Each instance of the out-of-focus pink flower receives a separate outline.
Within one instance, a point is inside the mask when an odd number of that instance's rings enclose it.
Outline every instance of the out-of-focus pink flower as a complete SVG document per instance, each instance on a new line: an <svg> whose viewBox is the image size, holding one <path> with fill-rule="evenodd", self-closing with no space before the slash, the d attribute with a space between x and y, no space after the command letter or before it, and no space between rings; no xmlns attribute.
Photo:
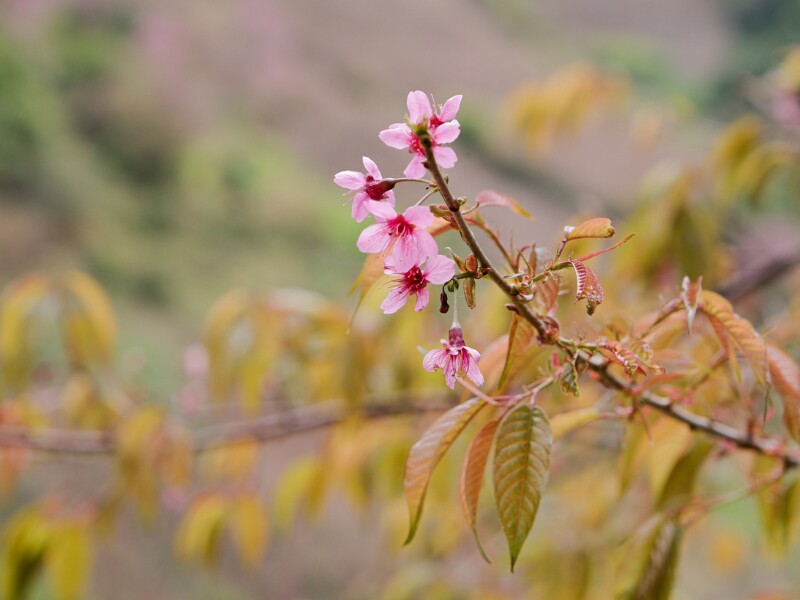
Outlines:
<svg viewBox="0 0 800 600"><path fill-rule="evenodd" d="M429 301L429 293L426 288L429 283L436 284L443 284L451 279L455 273L455 264L453 259L440 255L428 258L423 268L421 261L404 271L397 269L390 257L385 264L385 274L399 277L393 280L393 289L381 305L381 309L387 314L393 313L400 309L411 295L416 295L415 311L419 312L427 306Z"/></svg>
<svg viewBox="0 0 800 600"><path fill-rule="evenodd" d="M363 157L363 163L366 173L348 170L337 173L334 178L334 182L341 187L355 192L352 199L352 216L358 222L363 221L371 211L372 206L385 202L392 206L395 206L395 197L392 189L395 185L395 181L384 180L375 162L367 157Z"/></svg>
<svg viewBox="0 0 800 600"><path fill-rule="evenodd" d="M408 271L413 265L421 263L424 259L438 255L438 247L433 237L425 228L431 224L434 217L427 206L411 206L402 215L398 215L393 208L384 203L377 202L370 207L378 222L367 227L358 238L357 247L364 253L387 253L391 250L391 260L394 269L399 272Z"/></svg>
<svg viewBox="0 0 800 600"><path fill-rule="evenodd" d="M424 151L416 132L420 129L427 129L431 134L434 157L441 168L452 168L458 159L452 148L445 148L441 145L453 142L460 133L460 126L455 117L459 109L462 95L453 96L436 110L424 92L417 90L409 93L407 101L408 115L408 123L394 123L387 129L380 132L379 137L388 146L399 149L406 149L414 156L404 172L406 177L417 179L424 176L425 170L423 163L425 158Z"/></svg>
<svg viewBox="0 0 800 600"><path fill-rule="evenodd" d="M446 382L449 388L454 389L455 381L457 376L465 376L478 386L483 385L484 379L478 367L477 362L480 358L480 354L472 348L465 346L462 331L458 325L454 325L449 332L449 340L441 340L444 349L438 350L433 350L427 353L423 360L423 366L429 373L441 368L444 372Z"/></svg>

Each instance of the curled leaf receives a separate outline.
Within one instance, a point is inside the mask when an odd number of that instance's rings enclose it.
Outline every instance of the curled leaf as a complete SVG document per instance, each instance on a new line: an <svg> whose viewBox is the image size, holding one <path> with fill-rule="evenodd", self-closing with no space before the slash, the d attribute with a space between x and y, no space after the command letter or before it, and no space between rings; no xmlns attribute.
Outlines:
<svg viewBox="0 0 800 600"><path fill-rule="evenodd" d="M702 291L702 276L698 277L697 282L692 283L689 277L685 276L682 283L682 293L681 297L687 312L687 326L689 334L691 334L692 327L697 310L700 292Z"/></svg>
<svg viewBox="0 0 800 600"><path fill-rule="evenodd" d="M611 223L610 219L606 218L593 218L574 227L568 226L564 227L565 241L569 241L577 239L590 238L610 238L615 234L615 230Z"/></svg>
<svg viewBox="0 0 800 600"><path fill-rule="evenodd" d="M767 359L772 382L783 403L783 419L786 429L795 441L800 441L800 367L791 356L775 346L768 344L766 347Z"/></svg>
<svg viewBox="0 0 800 600"><path fill-rule="evenodd" d="M587 299L587 313L592 316L597 305L601 304L604 298L604 290L600 281L596 273L579 260L569 261L575 270L577 281L576 300Z"/></svg>
<svg viewBox="0 0 800 600"><path fill-rule="evenodd" d="M580 391L578 385L578 374L575 365L572 363L568 363L562 368L559 380L562 392L578 397L580 396Z"/></svg>
<svg viewBox="0 0 800 600"><path fill-rule="evenodd" d="M523 217L531 220L533 217L517 200L508 195L502 194L492 190L484 190L477 195L476 200L480 207L494 206L498 206L506 208Z"/></svg>

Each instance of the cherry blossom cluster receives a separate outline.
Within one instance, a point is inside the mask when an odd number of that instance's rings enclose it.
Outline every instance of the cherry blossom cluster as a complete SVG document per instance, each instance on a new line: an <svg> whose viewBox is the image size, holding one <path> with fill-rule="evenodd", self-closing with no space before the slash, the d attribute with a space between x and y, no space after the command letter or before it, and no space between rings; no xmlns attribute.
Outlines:
<svg viewBox="0 0 800 600"><path fill-rule="evenodd" d="M426 153L419 136L428 134L434 159L441 168L452 168L457 162L456 152L446 145L456 140L460 133L460 125L456 119L462 96L454 96L438 107L424 92L417 90L409 93L407 100L408 115L405 122L393 124L379 133L379 138L390 147L407 151L412 157L404 172L404 178L384 178L376 163L367 157L363 157L364 172L348 170L337 173L333 182L352 193L352 216L359 224L371 215L376 222L364 228L356 243L360 251L379 255L383 260L385 274L391 276L391 290L381 306L384 313L391 314L402 308L411 296L415 296L415 311L422 311L430 303L428 285L444 285L455 278L455 263L452 258L439 254L438 245L428 229L434 223L434 215L424 203L432 193L427 193L415 204L398 213L396 209L395 186L400 183L421 183L433 189L436 185L423 179L426 173ZM483 377L477 366L479 352L465 345L460 325L455 319L447 340L442 340L443 349L430 351L422 362L427 371L444 370L446 384L453 390L457 376L467 377L477 385L483 384Z"/></svg>

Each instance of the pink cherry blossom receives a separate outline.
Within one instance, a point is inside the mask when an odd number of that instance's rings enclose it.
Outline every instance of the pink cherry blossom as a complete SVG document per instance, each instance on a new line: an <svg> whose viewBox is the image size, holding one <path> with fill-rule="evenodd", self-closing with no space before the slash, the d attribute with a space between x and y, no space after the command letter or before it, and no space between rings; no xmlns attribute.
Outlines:
<svg viewBox="0 0 800 600"><path fill-rule="evenodd" d="M385 262L385 274L399 277L393 280L393 289L381 305L381 309L387 314L393 313L402 308L411 294L416 296L415 310L419 312L427 306L429 301L429 293L426 288L429 283L436 284L443 284L451 279L455 273L455 264L453 260L445 256L437 255L426 259L425 266L421 266L422 261L413 265L410 269L403 271L396 268L391 258Z"/></svg>
<svg viewBox="0 0 800 600"><path fill-rule="evenodd" d="M423 359L423 366L429 373L441 368L444 372L446 382L449 388L454 389L455 381L457 376L465 376L478 386L483 384L484 378L478 367L477 362L480 358L480 354L472 348L465 346L462 329L458 325L454 325L449 332L449 341L441 340L444 349L429 351Z"/></svg>
<svg viewBox="0 0 800 600"><path fill-rule="evenodd" d="M427 206L410 206L402 215L398 215L388 204L378 202L370 207L377 220L375 224L368 226L360 235L357 242L358 249L366 253L387 253L391 251L391 260L394 269L399 272L406 272L414 265L422 262L425 258L436 256L438 252L438 247L433 237L426 229L433 221L433 215Z"/></svg>
<svg viewBox="0 0 800 600"><path fill-rule="evenodd" d="M367 157L363 157L363 164L367 173L352 171L341 171L335 175L334 182L341 187L355 192L352 199L352 216L358 222L363 221L371 211L371 207L384 201L393 207L395 204L395 197L392 189L395 185L395 181L384 180L375 162Z"/></svg>
<svg viewBox="0 0 800 600"><path fill-rule="evenodd" d="M414 128L405 123L394 123L387 129L380 132L379 137L388 146L399 149L406 149L414 156L404 171L406 177L415 179L423 177L425 173L423 163L425 159L424 150L416 132L421 128L430 131L434 157L441 168L452 168L458 160L454 150L441 146L455 141L460 133L460 124L455 118L460 106L462 95L453 96L437 110L422 91L417 90L409 93L407 103L409 117L408 121Z"/></svg>

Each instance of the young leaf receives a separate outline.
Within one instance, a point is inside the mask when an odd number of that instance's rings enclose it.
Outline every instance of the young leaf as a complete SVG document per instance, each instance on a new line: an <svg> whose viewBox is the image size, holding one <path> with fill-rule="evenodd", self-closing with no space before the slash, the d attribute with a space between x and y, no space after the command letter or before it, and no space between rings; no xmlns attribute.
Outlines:
<svg viewBox="0 0 800 600"><path fill-rule="evenodd" d="M656 505L659 510L665 509L686 501L693 489L699 472L714 446L713 442L705 438L697 438L690 450L679 459L673 468L662 489Z"/></svg>
<svg viewBox="0 0 800 600"><path fill-rule="evenodd" d="M775 346L768 344L766 348L769 370L773 384L783 403L783 419L786 429L795 441L800 441L800 368L793 358Z"/></svg>
<svg viewBox="0 0 800 600"><path fill-rule="evenodd" d="M265 508L256 496L245 493L233 501L229 508L227 519L234 547L242 560L251 567L257 566L266 548L268 537L268 525Z"/></svg>
<svg viewBox="0 0 800 600"><path fill-rule="evenodd" d="M538 312L543 314L547 314L551 312L555 306L557 301L560 289L560 277L552 273L540 281L535 286L535 294L532 303Z"/></svg>
<svg viewBox="0 0 800 600"><path fill-rule="evenodd" d="M590 269L581 261L576 260L569 261L575 270L577 281L576 300L587 299L587 314L593 314L596 306L603 302L604 295L604 291L601 283L595 272Z"/></svg>
<svg viewBox="0 0 800 600"><path fill-rule="evenodd" d="M410 513L410 524L408 536L404 543L408 544L413 540L421 515L428 484L433 470L458 436L475 415L486 405L485 400L473 398L456 406L440 416L414 445L411 450L405 466L404 487Z"/></svg>
<svg viewBox="0 0 800 600"><path fill-rule="evenodd" d="M477 512L479 500L485 469L495 432L499 424L500 420L492 420L482 427L470 444L462 468L459 485L459 493L462 506L467 522L473 533L479 550L484 559L488 562L490 561L480 542L476 524Z"/></svg>
<svg viewBox="0 0 800 600"><path fill-rule="evenodd" d="M84 524L73 522L56 525L51 532L50 541L45 556L45 565L55 596L59 600L75 600L82 597L88 576L91 559L91 543L89 537L89 530Z"/></svg>
<svg viewBox="0 0 800 600"><path fill-rule="evenodd" d="M727 349L731 347L730 342L746 357L758 381L765 384L768 379L767 353L765 344L749 322L735 313L732 306L725 298L711 291L701 290L698 306L709 318L715 331L720 339L720 343Z"/></svg>
<svg viewBox="0 0 800 600"><path fill-rule="evenodd" d="M568 226L564 228L565 237L565 241L569 241L577 239L588 238L610 238L615 234L615 230L611 223L610 219L606 218L595 218L584 222L575 227Z"/></svg>
<svg viewBox="0 0 800 600"><path fill-rule="evenodd" d="M702 289L702 276L698 277L697 283L692 283L689 277L685 276L682 283L682 295L681 297L687 312L687 325L689 334L691 334L692 327L698 306L699 296Z"/></svg>
<svg viewBox="0 0 800 600"><path fill-rule="evenodd" d="M646 538L641 546L641 552L635 564L634 581L619 597L628 600L669 600L673 585L682 531L678 524L672 520L665 520L657 526L653 532ZM631 560L628 555L625 560Z"/></svg>
<svg viewBox="0 0 800 600"><path fill-rule="evenodd" d="M502 373L497 387L502 390L505 382L511 371L514 362L519 360L528 348L534 339L535 335L535 331L533 327L529 322L518 315L514 313L509 331L508 344L508 349Z"/></svg>
<svg viewBox="0 0 800 600"><path fill-rule="evenodd" d="M573 363L568 363L562 368L561 375L559 379L561 389L563 393L572 395L576 397L580 397L580 391L578 385L578 373Z"/></svg>
<svg viewBox="0 0 800 600"><path fill-rule="evenodd" d="M533 219L532 215L516 200L510 196L506 195L490 190L485 190L477 194L476 201L481 207L494 206L498 206L506 208L527 219Z"/></svg>
<svg viewBox="0 0 800 600"><path fill-rule="evenodd" d="M546 415L539 407L531 408L526 404L521 404L505 416L497 430L494 460L494 486L498 512L509 546L512 572L525 540L534 522L544 488L548 480L552 433Z"/></svg>
<svg viewBox="0 0 800 600"><path fill-rule="evenodd" d="M375 283L384 274L384 256L379 253L377 254L369 254L366 258L358 277L349 291L347 295L351 295L357 291L359 292L358 298L354 309L352 318L354 319L357 312L361 304L369 291Z"/></svg>

